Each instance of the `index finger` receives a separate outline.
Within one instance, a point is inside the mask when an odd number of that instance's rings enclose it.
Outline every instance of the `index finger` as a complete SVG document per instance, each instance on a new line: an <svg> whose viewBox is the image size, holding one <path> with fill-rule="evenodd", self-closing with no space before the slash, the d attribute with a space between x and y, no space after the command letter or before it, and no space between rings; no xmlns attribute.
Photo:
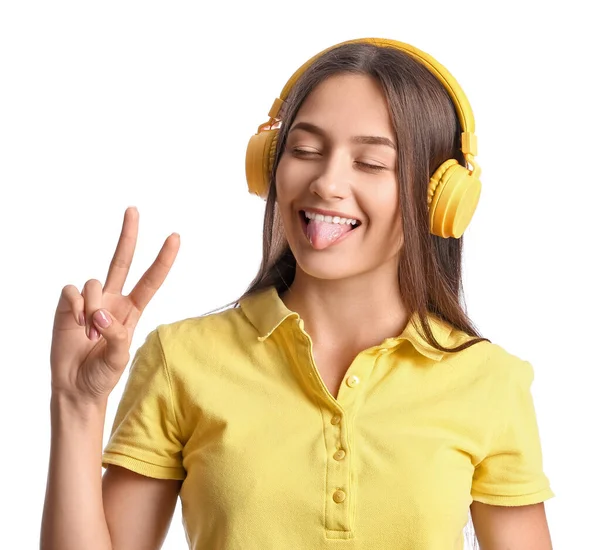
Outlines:
<svg viewBox="0 0 600 550"><path fill-rule="evenodd" d="M118 293L122 292L132 261L137 241L139 213L136 207L128 207L125 212L121 233L115 252L111 261L104 287L104 292Z"/></svg>
<svg viewBox="0 0 600 550"><path fill-rule="evenodd" d="M180 243L180 237L178 233L172 233L165 241L154 262L142 276L129 295L129 297L137 309L141 313L165 280L174 262L178 252Z"/></svg>

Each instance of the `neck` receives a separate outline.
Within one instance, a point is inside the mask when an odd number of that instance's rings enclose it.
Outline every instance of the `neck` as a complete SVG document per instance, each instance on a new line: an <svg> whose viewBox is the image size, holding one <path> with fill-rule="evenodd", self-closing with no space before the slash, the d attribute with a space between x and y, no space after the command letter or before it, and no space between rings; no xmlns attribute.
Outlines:
<svg viewBox="0 0 600 550"><path fill-rule="evenodd" d="M316 345L329 348L353 348L364 349L380 344L385 338L398 336L404 329L409 320L407 312L401 298L396 267L371 273L358 275L350 278L333 280L317 279L306 274L298 266L293 284L281 297L287 308L297 312L303 320L306 331Z"/></svg>

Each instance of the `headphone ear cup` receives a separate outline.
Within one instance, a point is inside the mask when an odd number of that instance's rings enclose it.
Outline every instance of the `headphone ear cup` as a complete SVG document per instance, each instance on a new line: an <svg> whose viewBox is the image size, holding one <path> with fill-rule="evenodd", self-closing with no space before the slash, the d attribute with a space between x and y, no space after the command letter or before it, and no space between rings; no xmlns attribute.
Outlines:
<svg viewBox="0 0 600 550"><path fill-rule="evenodd" d="M270 173L274 162L278 131L277 129L270 129L261 131L251 137L247 146L245 168L248 187L249 192L257 195L264 199L268 196Z"/></svg>
<svg viewBox="0 0 600 550"><path fill-rule="evenodd" d="M458 163L457 159L450 159L441 165L431 177L428 188L430 232L441 237L446 237L460 238L466 229L472 218L478 203L481 191L481 183L478 177L466 168Z"/></svg>

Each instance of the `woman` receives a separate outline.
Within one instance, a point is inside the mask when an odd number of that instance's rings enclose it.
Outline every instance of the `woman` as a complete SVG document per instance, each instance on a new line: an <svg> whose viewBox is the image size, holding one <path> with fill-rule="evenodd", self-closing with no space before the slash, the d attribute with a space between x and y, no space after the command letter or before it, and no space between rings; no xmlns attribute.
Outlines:
<svg viewBox="0 0 600 550"><path fill-rule="evenodd" d="M102 461L107 470L101 481L98 471L107 398L127 365L132 332L145 306L164 281L179 249L178 235L169 236L154 263L127 297L121 295L137 237L137 211L127 209L123 229L104 287L93 279L81 291L68 284L58 304L52 348L52 444L41 548L160 548L179 494L190 549L396 548L432 550L464 547L462 532L470 513L482 548L551 549L543 502L553 496L544 473L531 389L532 366L478 335L461 306L461 238L480 197L473 115L459 85L433 58L406 44L367 38L335 46L311 59L295 73L249 146L246 163L249 190L266 198L263 264L254 282L232 309L157 327L137 351Z"/></svg>

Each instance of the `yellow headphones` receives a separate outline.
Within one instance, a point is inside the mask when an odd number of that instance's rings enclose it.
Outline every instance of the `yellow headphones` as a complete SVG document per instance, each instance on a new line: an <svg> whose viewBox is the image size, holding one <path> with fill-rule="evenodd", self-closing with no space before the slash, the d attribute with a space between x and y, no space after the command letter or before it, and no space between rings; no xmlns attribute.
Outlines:
<svg viewBox="0 0 600 550"><path fill-rule="evenodd" d="M481 170L474 160L477 150L474 116L466 96L456 80L442 65L429 55L408 44L388 39L372 38L364 38L346 41L333 46L312 57L294 73L281 92L280 97L276 98L269 112L269 121L260 125L256 134L249 139L246 155L246 175L249 191L265 199L268 195L270 175L274 162L278 131L274 126L279 122L278 114L290 91L298 79L315 60L328 51L341 45L353 43L367 43L382 47L391 47L403 51L424 65L437 77L447 90L455 106L462 129L461 140L461 148L466 160L474 169L469 170L458 163L456 159L446 160L436 169L430 179L427 192L427 201L429 210L430 232L441 237L461 237L472 218L479 200L481 189L479 177Z"/></svg>

